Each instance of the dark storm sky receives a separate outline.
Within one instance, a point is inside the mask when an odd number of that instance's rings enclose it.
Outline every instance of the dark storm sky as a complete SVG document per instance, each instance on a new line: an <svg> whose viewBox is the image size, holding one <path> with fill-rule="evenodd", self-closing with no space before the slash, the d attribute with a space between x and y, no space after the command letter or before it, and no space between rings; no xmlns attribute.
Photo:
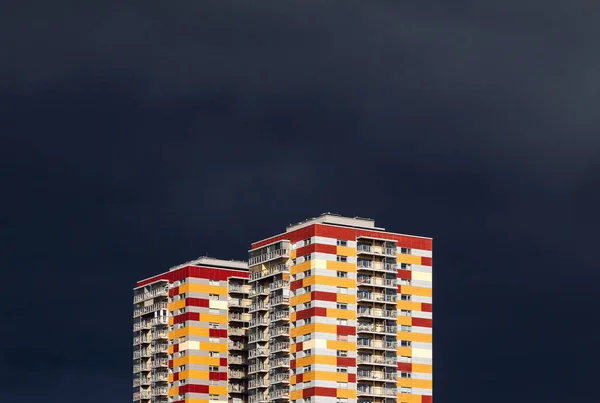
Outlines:
<svg viewBox="0 0 600 403"><path fill-rule="evenodd" d="M434 237L435 394L437 403L596 403L599 350L598 236L600 188L600 7L595 1L319 1L147 1L131 4L109 0L98 2L18 0L3 4L0 14L0 176L2 184L0 266L4 272L1 311L0 402L122 403L131 401L131 289L136 281L203 254L245 260L249 243L283 231L287 224L328 211L373 218L387 230Z"/></svg>

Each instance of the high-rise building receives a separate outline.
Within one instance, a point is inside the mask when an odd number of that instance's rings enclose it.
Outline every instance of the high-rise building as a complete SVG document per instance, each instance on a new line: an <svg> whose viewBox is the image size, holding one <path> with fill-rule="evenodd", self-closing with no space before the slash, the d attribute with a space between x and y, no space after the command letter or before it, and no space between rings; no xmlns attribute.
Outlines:
<svg viewBox="0 0 600 403"><path fill-rule="evenodd" d="M140 282L134 292L134 401L206 403L210 400L231 403L432 403L432 239L392 233L376 227L373 220L325 214L287 227L285 232L252 244L248 263L203 258L174 268L166 273Z"/></svg>

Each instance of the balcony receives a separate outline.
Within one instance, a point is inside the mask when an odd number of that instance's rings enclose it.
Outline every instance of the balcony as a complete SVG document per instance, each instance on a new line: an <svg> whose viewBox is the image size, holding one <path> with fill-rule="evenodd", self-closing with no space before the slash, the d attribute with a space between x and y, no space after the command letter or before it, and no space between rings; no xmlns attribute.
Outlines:
<svg viewBox="0 0 600 403"><path fill-rule="evenodd" d="M267 342L269 337L266 331L261 331L259 332L254 332L249 334L249 338L248 339L249 343L260 342Z"/></svg>
<svg viewBox="0 0 600 403"><path fill-rule="evenodd" d="M397 342L380 340L366 339L358 339L357 342L357 349L363 349L368 348L366 349L387 350L397 350Z"/></svg>
<svg viewBox="0 0 600 403"><path fill-rule="evenodd" d="M267 357L269 354L267 348L257 348L249 350L249 357L250 359L254 358L263 357Z"/></svg>
<svg viewBox="0 0 600 403"><path fill-rule="evenodd" d="M142 378L136 377L133 381L133 387L148 386L151 384L151 378L146 376L144 377L140 377Z"/></svg>
<svg viewBox="0 0 600 403"><path fill-rule="evenodd" d="M248 347L249 346L245 343L237 342L229 342L228 345L228 349L231 350L246 350Z"/></svg>
<svg viewBox="0 0 600 403"><path fill-rule="evenodd" d="M249 323L249 326L250 328L255 327L264 327L268 326L268 323L266 317L256 317L252 319L251 319Z"/></svg>
<svg viewBox="0 0 600 403"><path fill-rule="evenodd" d="M359 276L357 279L357 286L370 286L377 287L392 288L396 289L398 283L396 279L388 279L375 277L363 276Z"/></svg>
<svg viewBox="0 0 600 403"><path fill-rule="evenodd" d="M244 384L234 383L229 383L228 386L228 392L231 393L246 393L246 388ZM231 375L230 378L232 378L232 377ZM235 377L233 377L233 378L237 378Z"/></svg>
<svg viewBox="0 0 600 403"><path fill-rule="evenodd" d="M357 301L367 301L380 303L385 304L391 304L396 305L396 295L389 295L378 293L374 293L363 291L359 291L357 294Z"/></svg>
<svg viewBox="0 0 600 403"><path fill-rule="evenodd" d="M268 382L263 378L259 379L253 379L249 380L248 384L248 388L250 389L259 388L267 388L268 386Z"/></svg>
<svg viewBox="0 0 600 403"><path fill-rule="evenodd" d="M146 335L142 336L140 336L134 337L133 341L133 345L145 344L149 344L152 340L150 336Z"/></svg>
<svg viewBox="0 0 600 403"><path fill-rule="evenodd" d="M269 349L270 353L285 352L289 352L289 342L280 342L276 343L271 343L269 347Z"/></svg>
<svg viewBox="0 0 600 403"><path fill-rule="evenodd" d="M152 396L156 397L157 396L168 396L168 387L164 387L160 386L162 387L156 387L152 389Z"/></svg>
<svg viewBox="0 0 600 403"><path fill-rule="evenodd" d="M233 355L229 354L228 360L228 364L233 365L245 365L247 362L245 358L243 356L239 355Z"/></svg>
<svg viewBox="0 0 600 403"><path fill-rule="evenodd" d="M249 310L249 312L263 311L267 311L269 308L269 304L261 301L262 302L256 302L251 304Z"/></svg>
<svg viewBox="0 0 600 403"><path fill-rule="evenodd" d="M358 260L357 265L357 270L364 270L384 272L388 272L397 273L397 263L388 263L366 260Z"/></svg>
<svg viewBox="0 0 600 403"><path fill-rule="evenodd" d="M262 392L257 393L259 394L253 394L249 395L248 402L249 403L265 403L268 401L267 400Z"/></svg>
<svg viewBox="0 0 600 403"><path fill-rule="evenodd" d="M253 364L248 366L248 374L261 373L267 373L269 369L268 365L267 365L263 363L259 364Z"/></svg>
<svg viewBox="0 0 600 403"><path fill-rule="evenodd" d="M250 290L250 286L245 284L244 285L236 284L229 284L228 288L228 292L231 293L236 293L249 294Z"/></svg>
<svg viewBox="0 0 600 403"><path fill-rule="evenodd" d="M244 299L236 298L229 298L228 301L228 305L229 307L233 307L248 308L251 304L251 303L250 299L248 299L242 298Z"/></svg>
<svg viewBox="0 0 600 403"><path fill-rule="evenodd" d="M158 344L153 344L151 350L153 354L166 353L164 354L168 353L168 344L166 343L160 343Z"/></svg>
<svg viewBox="0 0 600 403"><path fill-rule="evenodd" d="M280 372L278 373L274 373L270 374L269 380L271 384L282 383L289 383L289 372L287 371L284 373Z"/></svg>
<svg viewBox="0 0 600 403"><path fill-rule="evenodd" d="M146 363L144 364L137 364L133 366L133 373L146 372L147 372L151 371L151 367L150 363Z"/></svg>
<svg viewBox="0 0 600 403"><path fill-rule="evenodd" d="M371 333L386 334L397 335L397 326L388 326L373 324L367 324L359 323L357 326L357 332L361 333Z"/></svg>
<svg viewBox="0 0 600 403"><path fill-rule="evenodd" d="M271 283L270 284L270 290L273 291L280 289L284 289L289 288L289 281L287 280L277 280Z"/></svg>
<svg viewBox="0 0 600 403"><path fill-rule="evenodd" d="M251 317L251 315L247 313L229 313L228 318L229 322L249 322Z"/></svg>
<svg viewBox="0 0 600 403"><path fill-rule="evenodd" d="M289 357L281 357L283 358L270 359L269 361L270 367L271 369L280 368L289 368L290 362L290 361Z"/></svg>
<svg viewBox="0 0 600 403"><path fill-rule="evenodd" d="M136 317L163 309L167 309L169 303L165 302L160 302L158 303L152 304L152 305L140 308L134 310L134 312L133 316Z"/></svg>
<svg viewBox="0 0 600 403"><path fill-rule="evenodd" d="M152 382L167 382L168 380L168 373L166 372L157 372L152 375Z"/></svg>
<svg viewBox="0 0 600 403"><path fill-rule="evenodd" d="M289 247L285 247L283 248L264 253L260 255L251 257L248 262L249 267L256 266L256 265L265 263L269 261L275 260L281 258L289 258Z"/></svg>
<svg viewBox="0 0 600 403"><path fill-rule="evenodd" d="M396 357L372 356L374 355L359 355L357 358L357 364L359 365L363 364L364 365L375 365L390 366L397 367L397 361Z"/></svg>
<svg viewBox="0 0 600 403"><path fill-rule="evenodd" d="M133 355L133 359L137 359L143 357L150 357L152 353L150 348L144 348L142 349L134 350Z"/></svg>
<svg viewBox="0 0 600 403"><path fill-rule="evenodd" d="M282 399L289 399L289 388L278 388L276 389L272 389L269 394L269 400Z"/></svg>
<svg viewBox="0 0 600 403"><path fill-rule="evenodd" d="M168 337L168 331L166 330L157 330L153 332L152 331L152 335L153 339L167 339Z"/></svg>
<svg viewBox="0 0 600 403"><path fill-rule="evenodd" d="M269 294L269 287L259 286L261 287L253 287L250 292L250 294L249 294L251 298L254 297L261 295L265 295L265 296Z"/></svg>
<svg viewBox="0 0 600 403"><path fill-rule="evenodd" d="M284 321L288 321L289 319L289 312L286 308L285 310L279 310L274 312L270 314L269 319L271 322L280 321L280 320Z"/></svg>
<svg viewBox="0 0 600 403"><path fill-rule="evenodd" d="M152 368L164 368L168 367L168 359L164 358L160 358L158 359L154 359L152 362Z"/></svg>
<svg viewBox="0 0 600 403"><path fill-rule="evenodd" d="M397 248L393 247L369 245L361 244L357 244L357 254L366 254L371 255L382 256L397 257Z"/></svg>
<svg viewBox="0 0 600 403"><path fill-rule="evenodd" d="M387 310L371 308L367 307L359 306L357 312L357 317L367 317L382 318L393 319L397 320L397 310Z"/></svg>
<svg viewBox="0 0 600 403"><path fill-rule="evenodd" d="M139 294L135 294L133 299L134 303L138 303L147 300L158 297L168 297L169 290L169 286L167 284L166 288L165 286L148 291Z"/></svg>
<svg viewBox="0 0 600 403"><path fill-rule="evenodd" d="M289 326L278 326L280 327L275 327L270 329L269 333L270 337L288 336L289 338Z"/></svg>
<svg viewBox="0 0 600 403"><path fill-rule="evenodd" d="M357 380L381 381L382 382L397 382L397 373L395 372L373 371L367 370L358 370L357 375Z"/></svg>
<svg viewBox="0 0 600 403"><path fill-rule="evenodd" d="M397 389L395 388L374 387L370 385L358 384L357 389L357 396L362 395L362 396L366 395L373 396L390 396L397 397Z"/></svg>
<svg viewBox="0 0 600 403"><path fill-rule="evenodd" d="M271 297L269 300L271 307L279 305L289 305L289 297L285 297L280 295L280 296Z"/></svg>
<svg viewBox="0 0 600 403"><path fill-rule="evenodd" d="M278 264L278 265L270 267L264 270L260 271L250 272L250 282L260 280L277 274L284 273L289 273L289 265L285 264Z"/></svg>
<svg viewBox="0 0 600 403"><path fill-rule="evenodd" d="M228 330L228 336L245 336L246 334L246 329L242 327L229 327Z"/></svg>
<svg viewBox="0 0 600 403"><path fill-rule="evenodd" d="M228 375L230 379L241 379L246 378L247 374L245 371L233 370L229 370Z"/></svg>
<svg viewBox="0 0 600 403"><path fill-rule="evenodd" d="M168 317L164 316L158 316L160 317L156 317L151 320L153 326L168 325Z"/></svg>
<svg viewBox="0 0 600 403"><path fill-rule="evenodd" d="M133 330L136 331L150 329L152 325L151 322L152 321L144 321L140 322L134 323Z"/></svg>
<svg viewBox="0 0 600 403"><path fill-rule="evenodd" d="M140 400L144 400L149 399L153 396L152 395L150 390L144 390L133 394L133 400L135 401Z"/></svg>

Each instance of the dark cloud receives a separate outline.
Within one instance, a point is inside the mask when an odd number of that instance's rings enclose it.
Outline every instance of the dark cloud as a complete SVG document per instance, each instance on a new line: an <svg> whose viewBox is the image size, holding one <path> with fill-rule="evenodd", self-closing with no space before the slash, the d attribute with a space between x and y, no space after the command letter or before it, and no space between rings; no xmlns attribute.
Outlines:
<svg viewBox="0 0 600 403"><path fill-rule="evenodd" d="M595 398L590 388L599 329L594 325L597 207L600 196L600 120L598 116L600 72L598 8L589 2L543 2L528 0L486 4L471 1L418 3L397 1L359 2L147 2L137 7L108 0L100 3L19 1L0 14L0 176L4 188L0 261L7 273L2 309L7 324L21 332L4 332L0 371L40 380L37 394L22 394L23 383L4 377L0 401L56 401L126 402L130 380L130 289L134 282L204 253L243 260L250 242L283 231L286 224L328 211L372 217L389 230L435 237L436 399L443 402L533 401L587 403Z"/></svg>

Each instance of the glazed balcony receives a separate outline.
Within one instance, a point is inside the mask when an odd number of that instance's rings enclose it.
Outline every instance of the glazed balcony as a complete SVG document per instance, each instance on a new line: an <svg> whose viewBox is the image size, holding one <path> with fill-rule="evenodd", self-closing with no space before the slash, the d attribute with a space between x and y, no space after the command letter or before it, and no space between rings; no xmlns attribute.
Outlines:
<svg viewBox="0 0 600 403"><path fill-rule="evenodd" d="M368 255L381 256L391 257L396 258L398 253L397 248L393 247L376 245L357 244L357 255L364 254Z"/></svg>
<svg viewBox="0 0 600 403"><path fill-rule="evenodd" d="M357 356L357 365L369 365L386 366L390 366L397 367L397 357L389 357L370 355L361 355L363 354Z"/></svg>
<svg viewBox="0 0 600 403"><path fill-rule="evenodd" d="M275 327L270 329L269 333L270 337L274 337L285 336L289 337L289 333L290 329L289 326L278 326L280 327Z"/></svg>
<svg viewBox="0 0 600 403"><path fill-rule="evenodd" d="M269 366L264 363L259 363L257 364L252 364L248 366L248 374L263 373L267 373L269 370Z"/></svg>
<svg viewBox="0 0 600 403"><path fill-rule="evenodd" d="M366 301L379 303L384 304L390 304L395 305L397 300L396 295L389 295L378 293L374 293L366 291L358 291L357 296L357 301Z"/></svg>
<svg viewBox="0 0 600 403"><path fill-rule="evenodd" d="M248 261L248 266L250 267L254 266L282 258L289 258L289 253L290 251L289 246L289 242L286 241L281 243L282 248L262 253L255 256L250 257Z"/></svg>
<svg viewBox="0 0 600 403"><path fill-rule="evenodd" d="M269 352L267 348L257 348L249 350L249 358L267 357L269 354Z"/></svg>
<svg viewBox="0 0 600 403"><path fill-rule="evenodd" d="M384 396L397 397L397 388L392 388L378 387L369 385L361 384L357 384L357 396L376 396L376 397L380 396Z"/></svg>
<svg viewBox="0 0 600 403"><path fill-rule="evenodd" d="M147 300L159 297L168 297L169 290L169 286L168 285L160 287L154 289L149 290L141 293L135 294L133 299L134 303L138 303Z"/></svg>
<svg viewBox="0 0 600 403"><path fill-rule="evenodd" d="M279 296L271 297L269 300L269 302L271 306L272 307L280 305L289 305L289 297L285 297L280 295Z"/></svg>
<svg viewBox="0 0 600 403"><path fill-rule="evenodd" d="M289 288L289 281L287 280L276 280L270 284L270 290L273 291L280 289L285 289Z"/></svg>
<svg viewBox="0 0 600 403"><path fill-rule="evenodd" d="M396 273L398 264L394 263L388 263L366 260L358 260L357 265L357 270L363 270L383 272L389 272Z"/></svg>
<svg viewBox="0 0 600 403"><path fill-rule="evenodd" d="M246 393L246 387L244 384L238 383L229 383L228 386L228 392L231 393ZM230 378L232 378L231 375Z"/></svg>
<svg viewBox="0 0 600 403"><path fill-rule="evenodd" d="M289 265L285 264L279 264L274 266L273 266L260 271L254 271L250 273L250 282L255 281L261 280L278 274L285 273L289 273Z"/></svg>
<svg viewBox="0 0 600 403"><path fill-rule="evenodd" d="M359 323L357 326L357 333L371 333L384 334L397 335L397 326L388 326L376 324L365 324Z"/></svg>
<svg viewBox="0 0 600 403"><path fill-rule="evenodd" d="M246 343L238 342L231 342L231 340L228 344L228 349L231 350L245 350L249 347L248 346Z"/></svg>
<svg viewBox="0 0 600 403"><path fill-rule="evenodd" d="M357 286L367 286L387 288L392 288L396 290L398 282L396 279L389 279L377 277L359 276L357 279Z"/></svg>
<svg viewBox="0 0 600 403"><path fill-rule="evenodd" d="M397 382L397 372L372 371L370 370L358 370L357 375L357 380L375 381L386 382Z"/></svg>
<svg viewBox="0 0 600 403"><path fill-rule="evenodd" d="M357 316L360 317L385 318L388 319L397 319L398 314L396 310L386 310L361 306L359 306L357 310Z"/></svg>

